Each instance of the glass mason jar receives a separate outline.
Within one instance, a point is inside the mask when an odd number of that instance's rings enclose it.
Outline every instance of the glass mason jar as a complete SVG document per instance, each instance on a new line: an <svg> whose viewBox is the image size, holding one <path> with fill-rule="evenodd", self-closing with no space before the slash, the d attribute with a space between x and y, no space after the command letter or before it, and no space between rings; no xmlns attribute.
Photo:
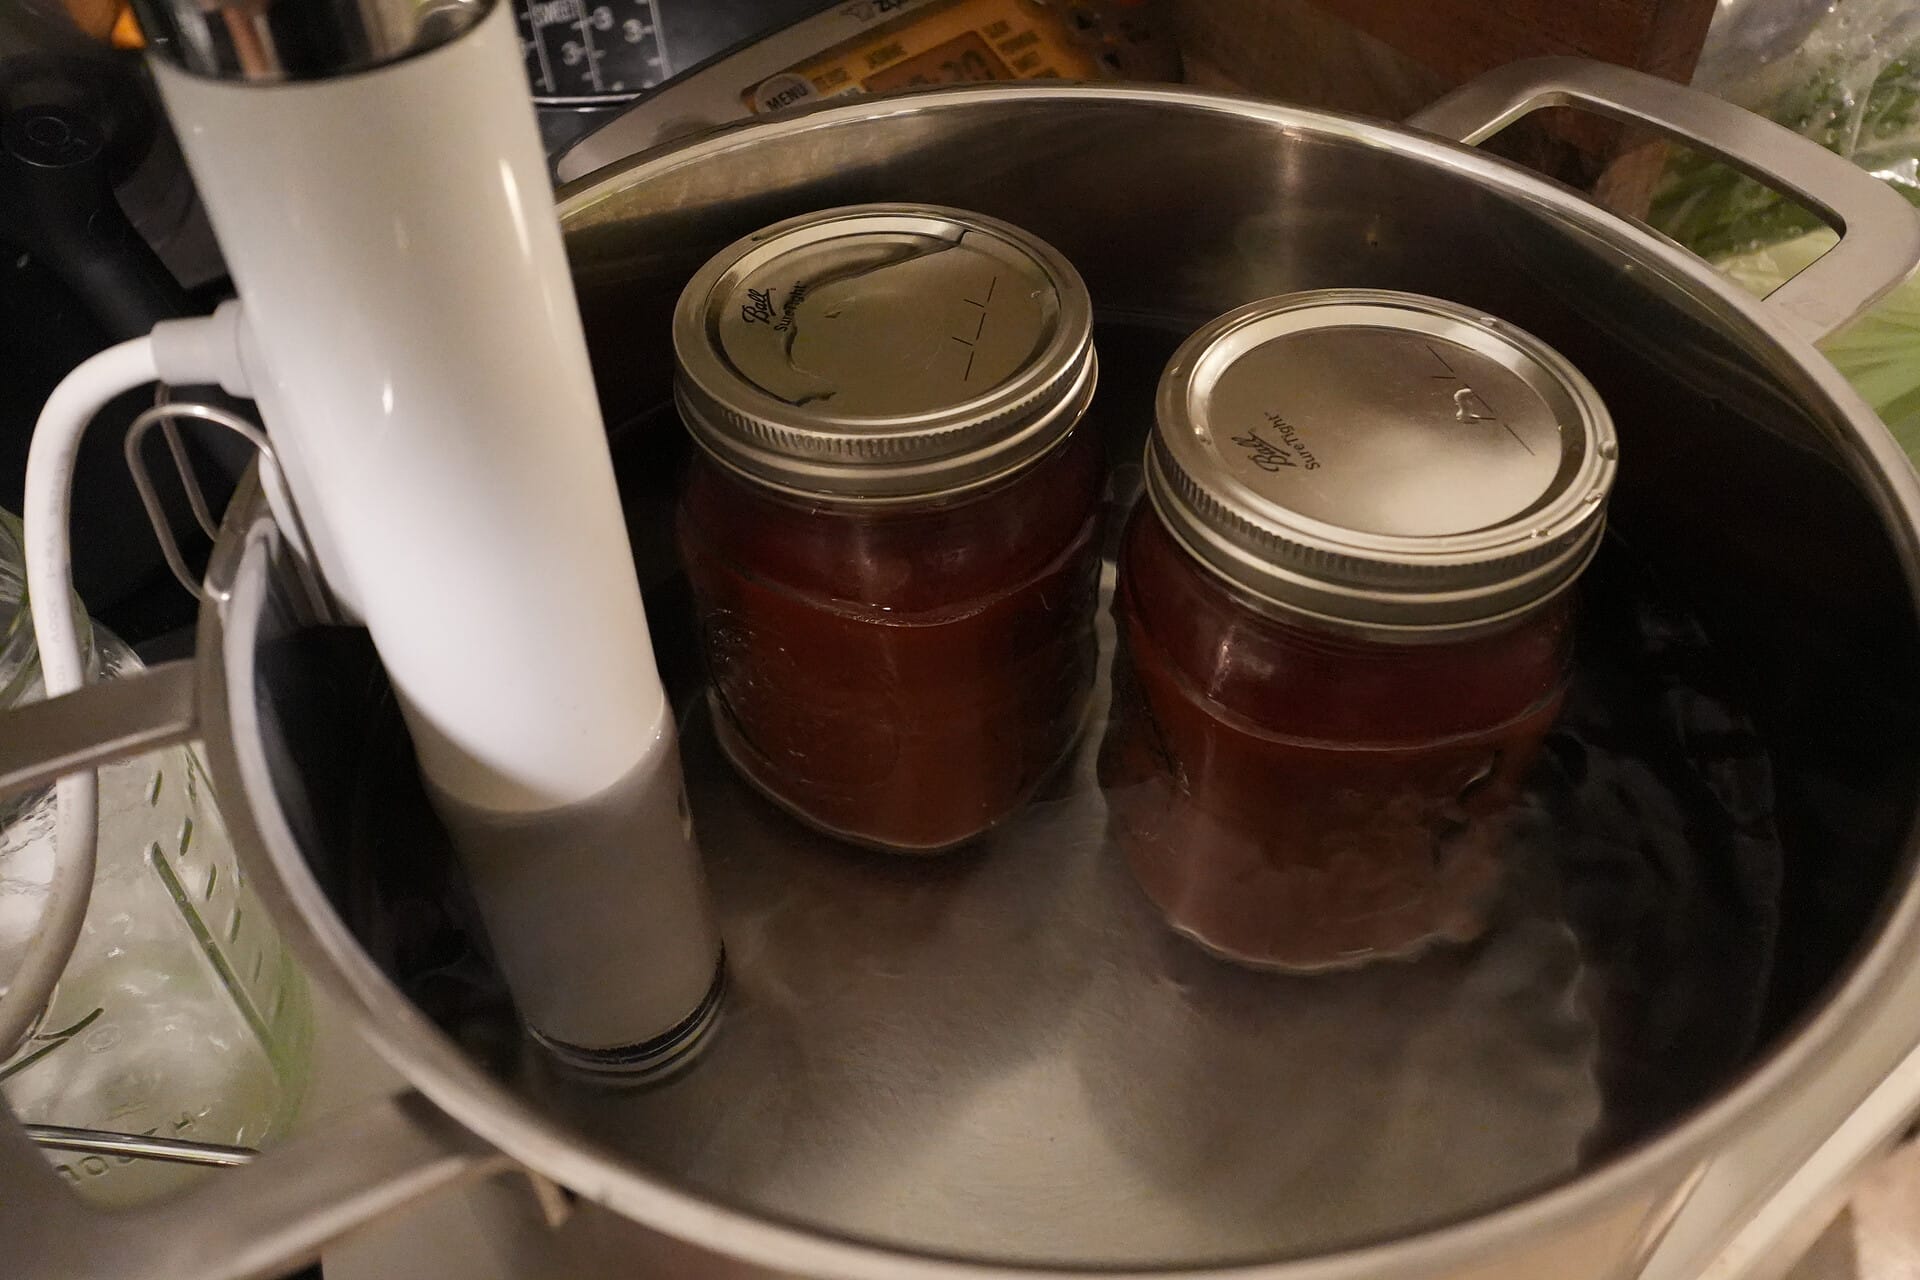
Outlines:
<svg viewBox="0 0 1920 1280"><path fill-rule="evenodd" d="M21 1121L241 1146L259 1146L290 1122L305 1089L312 1020L305 983L244 878L219 820L203 765L192 748L174 747L100 769L96 876L80 937L52 999L33 1032L0 1066L0 1091ZM51 790L0 804L0 975L11 975L37 927L54 857L55 807ZM0 511L0 706L15 706L44 697L24 589L19 522ZM142 1159L48 1151L50 1161L90 1202L117 1207L149 1200L177 1189L206 1170ZM120 640L95 624L82 630L95 679L137 671L141 663Z"/></svg>
<svg viewBox="0 0 1920 1280"><path fill-rule="evenodd" d="M1068 752L1085 718L1094 675L1101 461L1096 442L1078 426L1096 381L1090 302L1078 275L1056 251L1016 229L978 215L921 206L862 206L795 218L734 244L708 263L683 292L675 319L679 409L699 447L678 508L678 545L695 594L717 737L737 770L757 789L811 826L859 844L903 852L934 852L974 839L1016 811Z"/></svg>
<svg viewBox="0 0 1920 1280"><path fill-rule="evenodd" d="M1146 460L1147 495L1123 536L1115 605L1120 641L1112 717L1100 764L1114 836L1142 887L1176 929L1222 957L1259 967L1309 972L1414 952L1436 939L1474 937L1499 874L1505 811L1563 699L1571 642L1569 589L1598 547L1617 451L1611 422L1591 385L1566 361L1530 335L1462 307L1412 295L1343 289L1264 300L1220 317L1182 345L1162 378Z"/></svg>

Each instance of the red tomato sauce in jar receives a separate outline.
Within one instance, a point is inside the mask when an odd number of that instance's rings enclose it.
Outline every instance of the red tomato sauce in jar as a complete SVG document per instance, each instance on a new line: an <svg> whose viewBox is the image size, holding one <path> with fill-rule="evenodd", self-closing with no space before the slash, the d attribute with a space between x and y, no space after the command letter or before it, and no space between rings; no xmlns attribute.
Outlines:
<svg viewBox="0 0 1920 1280"><path fill-rule="evenodd" d="M1499 876L1505 813L1559 708L1569 665L1571 585L1597 545L1616 451L1606 411L1578 373L1535 339L1458 307L1405 295L1336 290L1256 303L1207 326L1177 353L1163 380L1147 461L1148 495L1123 536L1115 609L1120 638L1112 713L1100 765L1114 836L1139 882L1173 927L1223 957L1260 967L1310 972L1415 952L1436 940L1474 937Z"/></svg>
<svg viewBox="0 0 1920 1280"><path fill-rule="evenodd" d="M688 286L676 324L680 409L701 448L684 487L677 523L680 552L693 587L718 738L736 769L767 796L813 827L864 845L903 852L932 852L972 840L1015 812L1069 751L1084 721L1093 682L1102 463L1096 443L1078 423L1094 384L1090 305L1076 274L1054 251L1004 224L951 210L871 206L796 219L729 248Z"/></svg>

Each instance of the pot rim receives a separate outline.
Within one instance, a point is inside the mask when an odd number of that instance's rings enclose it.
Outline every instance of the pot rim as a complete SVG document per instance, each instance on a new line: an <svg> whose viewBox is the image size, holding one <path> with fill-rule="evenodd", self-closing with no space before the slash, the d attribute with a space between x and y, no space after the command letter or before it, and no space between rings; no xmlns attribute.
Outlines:
<svg viewBox="0 0 1920 1280"><path fill-rule="evenodd" d="M1653 1241L1706 1160L1731 1132L1812 1079L1826 1055L1894 1001L1892 990L1920 951L1920 877L1911 876L1881 916L1871 943L1853 957L1819 1003L1725 1090L1670 1128L1563 1182L1490 1209L1381 1241L1286 1258L1153 1270L967 1259L868 1240L728 1203L674 1184L574 1132L487 1074L393 986L340 920L299 852L278 806L248 805L228 817L235 838L282 907L277 922L317 978L341 994L374 1048L439 1107L517 1161L654 1230L778 1271L861 1280L1006 1280L1099 1275L1114 1280L1179 1275L1195 1280L1376 1280L1472 1263L1548 1231L1624 1213L1641 1241ZM1783 317L1676 243L1600 208L1575 190L1466 145L1384 121L1181 87L1026 84L933 89L893 98L824 105L794 115L738 124L637 155L568 183L558 194L558 215L566 230L593 225L596 206L639 183L738 147L858 120L951 111L1007 101L1090 101L1226 116L1388 151L1415 163L1441 165L1523 203L1541 204L1681 285L1745 346L1781 357L1768 362L1801 402L1823 410L1821 424L1894 542L1911 604L1920 597L1920 480L1895 440L1847 382ZM203 723L223 727L207 744L232 794L272 794L252 691L254 646L275 530L258 497L228 528L213 567L200 637ZM1909 871L1916 861L1918 834L1912 821L1902 845Z"/></svg>

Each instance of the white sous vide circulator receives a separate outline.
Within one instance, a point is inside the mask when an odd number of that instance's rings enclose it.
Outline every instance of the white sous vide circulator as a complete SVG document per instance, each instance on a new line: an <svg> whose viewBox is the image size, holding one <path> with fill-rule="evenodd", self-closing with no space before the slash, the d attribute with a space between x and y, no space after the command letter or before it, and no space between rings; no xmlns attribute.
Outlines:
<svg viewBox="0 0 1920 1280"><path fill-rule="evenodd" d="M410 0L150 1L139 6L155 76L241 297L238 365L262 415L323 575L339 602L368 627L400 700L433 802L454 839L501 970L531 1031L566 1061L589 1070L646 1075L681 1061L712 1022L721 989L720 947L682 794L674 724L655 664L511 13L496 0L421 5Z"/></svg>

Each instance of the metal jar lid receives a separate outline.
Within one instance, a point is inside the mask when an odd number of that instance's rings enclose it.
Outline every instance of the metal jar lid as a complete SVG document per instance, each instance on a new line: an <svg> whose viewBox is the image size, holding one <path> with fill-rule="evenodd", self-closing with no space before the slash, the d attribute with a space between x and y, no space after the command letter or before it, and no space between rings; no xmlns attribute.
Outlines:
<svg viewBox="0 0 1920 1280"><path fill-rule="evenodd" d="M980 215L933 206L868 205L822 211L777 224L728 246L701 269L682 292L675 314L676 402L695 439L718 460L768 485L795 493L867 500L938 495L989 481L1038 458L1070 431L1091 398L1096 376L1090 300L1081 278L1056 250L1016 228Z"/></svg>
<svg viewBox="0 0 1920 1280"><path fill-rule="evenodd" d="M1199 330L1176 352L1160 382L1146 465L1149 498L1169 531L1211 570L1264 602L1362 633L1457 634L1495 624L1544 600L1573 581L1598 546L1618 452L1612 421L1594 389L1563 357L1529 334L1468 308L1419 295L1371 290L1327 290L1262 300L1228 313Z"/></svg>

